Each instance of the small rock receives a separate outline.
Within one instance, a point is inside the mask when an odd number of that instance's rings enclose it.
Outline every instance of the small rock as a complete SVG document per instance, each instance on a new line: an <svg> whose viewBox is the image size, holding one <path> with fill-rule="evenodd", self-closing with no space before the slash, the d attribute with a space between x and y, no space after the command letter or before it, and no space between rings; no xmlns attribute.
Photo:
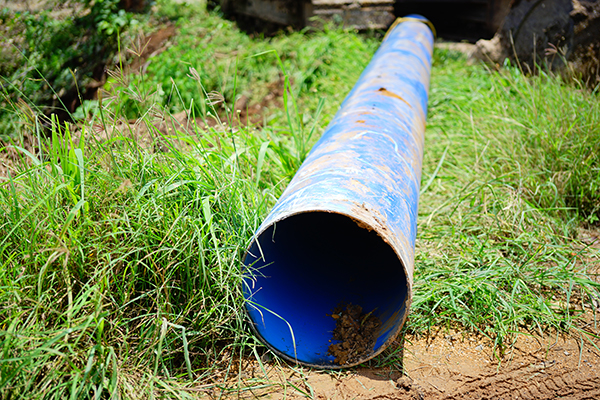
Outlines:
<svg viewBox="0 0 600 400"><path fill-rule="evenodd" d="M409 392L412 388L412 379L409 377L405 375L401 376L396 382L398 390L399 389L403 389Z"/></svg>
<svg viewBox="0 0 600 400"><path fill-rule="evenodd" d="M260 358L263 363L267 363L272 361L272 354L270 352L266 352L262 354Z"/></svg>

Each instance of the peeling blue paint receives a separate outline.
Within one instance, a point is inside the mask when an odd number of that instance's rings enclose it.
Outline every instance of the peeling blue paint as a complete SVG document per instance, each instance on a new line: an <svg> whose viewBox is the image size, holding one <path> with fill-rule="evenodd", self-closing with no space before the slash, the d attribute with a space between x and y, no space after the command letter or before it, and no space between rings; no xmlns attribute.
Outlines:
<svg viewBox="0 0 600 400"><path fill-rule="evenodd" d="M392 342L405 322L412 297L415 240L427 102L434 35L426 24L410 19L396 25L389 33L323 135L311 151L297 173L257 232L243 262L249 270L244 289L249 317L256 333L270 349L287 359L322 368L340 368L358 364L380 353ZM336 321L330 316L335 307L343 302L361 305L366 312L372 311L383 323L372 352L347 365L336 365L328 351Z"/></svg>

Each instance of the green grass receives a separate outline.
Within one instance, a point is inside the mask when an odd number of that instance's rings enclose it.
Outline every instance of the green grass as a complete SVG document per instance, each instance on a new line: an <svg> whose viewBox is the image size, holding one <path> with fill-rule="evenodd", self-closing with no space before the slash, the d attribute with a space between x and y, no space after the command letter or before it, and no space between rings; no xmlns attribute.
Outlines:
<svg viewBox="0 0 600 400"><path fill-rule="evenodd" d="M241 32L234 22L222 18L216 14L190 9L177 20L178 35L163 53L151 59L144 73L133 76L127 81L127 86L134 89L135 96L128 96L126 91L119 99L119 109L131 118L143 116L149 105L160 105L170 112L177 112L192 108L198 116L204 116L206 112L198 85L200 81L206 93L217 92L224 97L225 102L217 107L216 111L224 111L225 106L231 107L242 93L250 98L250 102L260 102L275 89L283 87L283 75L287 76L292 85L291 92L302 107L293 117L299 117L301 125L309 125L316 120L324 127L335 112L378 46L382 36L376 32L369 35L361 36L331 27L324 31L282 32L269 39L259 35L250 36ZM267 125L288 127L288 116L279 108L273 108L265 116ZM326 99L323 115L317 119L320 98ZM196 70L198 80L189 79L191 67ZM145 94L140 102L138 93Z"/></svg>
<svg viewBox="0 0 600 400"><path fill-rule="evenodd" d="M597 295L598 286L587 273L597 274L598 254L577 241L579 225L597 222L600 193L595 189L600 181L598 151L600 143L600 104L597 95L564 84L560 79L542 73L535 77L524 77L517 68L509 66L499 72L493 72L480 65L467 66L464 59L455 53L437 50L434 58L423 182L427 182L436 174L420 200L419 230L414 306L409 331L420 332L439 325L460 326L479 332L493 339L501 351L517 332L546 332L553 329L568 330L578 325L574 322L583 309L582 305ZM578 303L579 311L572 312L572 303Z"/></svg>
<svg viewBox="0 0 600 400"><path fill-rule="evenodd" d="M211 129L189 137L178 137L186 144L183 149L174 148L169 138L156 133L158 139L165 141L168 150L162 153L150 153L141 149L124 133L113 137L106 144L79 147L70 143L55 143L39 152L49 156L46 162L31 156L29 167L10 179L3 189L2 239L0 243L1 331L0 335L3 346L0 386L2 393L29 397L33 390L42 398L61 398L67 393L77 399L95 392L106 394L124 390L123 377L137 370L141 377L193 378L197 380L209 379L215 368L226 369L219 361L235 354L243 343L255 341L247 333L242 311L240 258L252 233L281 189L277 181L277 163L259 179L260 163L272 162L260 151L268 141L266 132L238 131L235 138L222 131ZM75 150L59 154L69 146ZM267 181L269 188L260 188Z"/></svg>
<svg viewBox="0 0 600 400"><path fill-rule="evenodd" d="M23 160L0 184L0 397L8 399L151 398L196 398L209 389L218 394L241 390L244 383L237 378L245 358L257 359L265 351L249 331L243 312L241 256L254 233L378 46L378 34L361 35L332 28L322 32L288 33L269 38L251 38L216 14L193 8L167 9L172 18L184 15L178 22L179 34L168 50L152 58L145 73L125 77L115 73L93 117L67 130L56 124L47 139L39 127L33 131L34 149L16 148ZM529 79L512 66L496 73L480 65L469 66L458 53L435 50L431 84L416 259L414 299L407 332L418 335L445 327L484 334L496 342L499 357L518 333L580 332L591 337L579 318L597 295L598 252L576 240L578 228L598 223L598 167L600 103L598 95L544 74ZM272 83L283 85L278 107L266 111L260 127L233 125L232 104L242 92L260 103ZM136 140L133 126L120 123L134 116L147 128L148 145ZM169 116L184 110L199 120L184 131ZM389 352L370 365L400 365L397 353ZM94 134L100 125L108 128L112 136L99 141ZM250 383L258 388L275 384L258 377ZM172 130L160 128L158 120L165 120ZM206 100L212 91L211 100L225 100L211 106ZM201 123L220 119L213 128Z"/></svg>
<svg viewBox="0 0 600 400"><path fill-rule="evenodd" d="M0 140L14 139L15 131L23 123L22 119L14 118L16 109L27 107L34 109L41 115L49 116L51 112L63 115L80 100L90 94L86 89L102 79L104 66L112 64L120 42L133 36L139 24L138 18L147 23L150 16L126 12L118 7L119 0L104 0L98 1L74 0L65 5L57 1L17 2L3 2L0 14Z"/></svg>

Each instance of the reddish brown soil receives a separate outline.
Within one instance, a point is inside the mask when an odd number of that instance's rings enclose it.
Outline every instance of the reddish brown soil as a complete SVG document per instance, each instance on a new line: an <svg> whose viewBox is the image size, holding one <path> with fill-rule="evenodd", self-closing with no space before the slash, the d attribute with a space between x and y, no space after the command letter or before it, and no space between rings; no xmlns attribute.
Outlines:
<svg viewBox="0 0 600 400"><path fill-rule="evenodd" d="M475 340L456 339L456 335L444 335L444 337L428 342L416 341L405 360L406 371L417 387L416 391L426 398L439 399L551 399L559 397L578 399L596 398L600 391L600 372L595 367L600 360L600 353L588 342L582 347L576 338L548 338L544 340L522 336L511 351L503 359L501 364L493 358L489 343L479 343Z"/></svg>

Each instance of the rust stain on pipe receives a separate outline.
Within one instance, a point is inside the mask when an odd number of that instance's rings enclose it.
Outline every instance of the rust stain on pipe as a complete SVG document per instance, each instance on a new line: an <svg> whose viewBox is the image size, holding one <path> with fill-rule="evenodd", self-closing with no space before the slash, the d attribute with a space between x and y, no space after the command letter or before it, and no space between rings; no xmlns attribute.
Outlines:
<svg viewBox="0 0 600 400"><path fill-rule="evenodd" d="M407 105L412 108L412 106L405 100L400 96L390 91L383 87L377 90L383 95L401 100L402 101Z"/></svg>

